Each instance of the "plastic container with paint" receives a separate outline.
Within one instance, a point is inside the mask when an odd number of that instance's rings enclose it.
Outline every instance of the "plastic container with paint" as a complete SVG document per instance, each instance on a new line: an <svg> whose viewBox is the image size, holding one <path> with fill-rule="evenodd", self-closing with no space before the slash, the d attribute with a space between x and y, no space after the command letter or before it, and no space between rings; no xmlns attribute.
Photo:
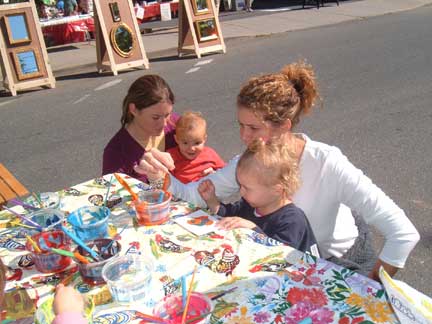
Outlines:
<svg viewBox="0 0 432 324"><path fill-rule="evenodd" d="M86 241L95 240L93 239L108 237L108 220L111 214L109 208L101 206L85 206L87 207L82 207L74 211L68 216L67 220L72 226L76 234L81 240Z"/></svg>
<svg viewBox="0 0 432 324"><path fill-rule="evenodd" d="M92 262L88 264L78 263L79 271L84 282L90 285L100 285L105 283L105 282L102 276L102 270L105 264L109 262L112 258L117 256L121 250L121 246L118 241L114 241L111 239L103 238L85 242L88 247L95 250L104 260L99 262ZM90 254L81 247L77 247L77 251L83 256L88 257Z"/></svg>
<svg viewBox="0 0 432 324"><path fill-rule="evenodd" d="M182 295L173 294L165 296L153 309L153 315L161 318L170 324L178 324L182 323L183 310L182 299ZM190 298L185 321L190 324L205 323L213 309L210 299L204 294L196 292L192 292Z"/></svg>
<svg viewBox="0 0 432 324"><path fill-rule="evenodd" d="M31 220L38 224L42 227L44 231L49 231L55 229L60 229L65 220L65 216L63 212L57 209L45 208L47 209L42 209L32 212L28 216Z"/></svg>
<svg viewBox="0 0 432 324"><path fill-rule="evenodd" d="M32 236L31 239L37 244L41 251L42 252L36 252L34 246L29 242L26 243L27 250L31 252L37 270L43 273L50 273L62 271L71 264L72 258L49 251L49 248L56 248L69 251L71 243L68 237L61 231L57 231L43 232Z"/></svg>
<svg viewBox="0 0 432 324"><path fill-rule="evenodd" d="M141 225L149 226L154 225L159 225L165 223L169 219L169 215L170 203L172 197L170 193L162 190L154 190L152 191L143 191L138 194L139 200L133 202L133 206L136 212L137 221Z"/></svg>

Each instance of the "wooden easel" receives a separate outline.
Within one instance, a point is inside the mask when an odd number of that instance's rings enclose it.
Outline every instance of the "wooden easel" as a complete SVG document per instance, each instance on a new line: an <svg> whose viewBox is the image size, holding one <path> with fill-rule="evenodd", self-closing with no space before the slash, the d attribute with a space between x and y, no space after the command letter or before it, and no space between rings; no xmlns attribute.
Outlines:
<svg viewBox="0 0 432 324"><path fill-rule="evenodd" d="M198 12L196 3L192 6L194 0L179 0L179 28L178 51L179 58L180 57L187 54L194 54L200 59L202 54L221 51L226 54L226 48L220 27L218 16L218 10L215 6L213 0L206 0L208 10L202 12ZM201 37L202 36L199 30L199 24L213 19L214 31L211 36Z"/></svg>
<svg viewBox="0 0 432 324"><path fill-rule="evenodd" d="M97 69L99 73L106 71L110 71L115 75L119 74L117 71L144 66L148 70L149 64L145 51L137 21L134 12L131 0L94 0L94 18L96 34ZM133 45L130 53L125 54L118 50L116 51L113 46L112 33L113 29L122 24L126 25L129 29L133 39ZM114 18L111 7L116 2L119 16Z"/></svg>
<svg viewBox="0 0 432 324"><path fill-rule="evenodd" d="M4 88L10 91L13 96L16 96L18 91L41 86L46 86L50 88L55 88L55 79L52 72L47 53L45 43L39 22L38 16L34 2L32 0L28 2L0 5L0 22L1 26L0 41L0 53L1 57L0 62L3 78L3 82ZM13 39L13 34L14 30L10 24L10 18L15 16L24 17L28 38L24 40L17 41ZM20 58L27 53L34 59L35 65L33 71L25 71L22 66Z"/></svg>

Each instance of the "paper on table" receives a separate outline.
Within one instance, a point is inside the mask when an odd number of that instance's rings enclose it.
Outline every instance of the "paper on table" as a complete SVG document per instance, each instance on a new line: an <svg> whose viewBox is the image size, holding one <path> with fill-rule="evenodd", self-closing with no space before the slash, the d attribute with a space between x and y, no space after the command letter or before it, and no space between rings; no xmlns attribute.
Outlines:
<svg viewBox="0 0 432 324"><path fill-rule="evenodd" d="M397 316L401 323L419 323L423 324L432 323L432 299L411 287L404 282L392 279L382 267L379 269L379 276L388 296L390 302Z"/></svg>
<svg viewBox="0 0 432 324"><path fill-rule="evenodd" d="M189 231L194 234L198 236L218 231L216 224L219 219L214 216L212 216L202 210L198 210L190 214L180 217L174 219L175 222Z"/></svg>

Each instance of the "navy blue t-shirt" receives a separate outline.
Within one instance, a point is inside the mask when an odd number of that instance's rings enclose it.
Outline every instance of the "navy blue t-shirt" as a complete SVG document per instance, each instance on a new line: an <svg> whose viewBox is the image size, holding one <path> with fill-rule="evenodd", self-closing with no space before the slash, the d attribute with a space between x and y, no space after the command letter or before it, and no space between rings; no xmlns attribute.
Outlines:
<svg viewBox="0 0 432 324"><path fill-rule="evenodd" d="M272 238L303 252L309 252L315 256L319 256L316 239L308 221L303 211L298 207L292 203L286 205L274 212L270 214L262 216L256 216L255 209L251 206L243 199L231 204L221 204L218 213L221 216L238 216L247 220L251 221L258 226L253 230L263 233Z"/></svg>

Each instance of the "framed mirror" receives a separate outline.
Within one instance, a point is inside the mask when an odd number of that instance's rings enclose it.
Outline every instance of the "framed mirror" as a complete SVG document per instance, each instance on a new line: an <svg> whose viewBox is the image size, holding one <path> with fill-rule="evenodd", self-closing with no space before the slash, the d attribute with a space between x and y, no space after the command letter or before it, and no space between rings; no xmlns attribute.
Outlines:
<svg viewBox="0 0 432 324"><path fill-rule="evenodd" d="M194 13L194 15L201 15L209 13L209 7L207 1L208 0L191 0ZM214 0L210 0L212 1Z"/></svg>
<svg viewBox="0 0 432 324"><path fill-rule="evenodd" d="M109 3L109 5L113 21L116 22L122 21L121 20L120 12L119 10L118 3L116 2L111 2L113 3Z"/></svg>
<svg viewBox="0 0 432 324"><path fill-rule="evenodd" d="M40 69L40 60L41 60L39 52L36 48L28 48L26 49L21 49L17 51L12 53L17 73L18 80L24 80L42 76L44 75Z"/></svg>
<svg viewBox="0 0 432 324"><path fill-rule="evenodd" d="M27 43L31 41L26 15L23 11L22 13L6 15L4 17L5 25L6 27L9 44L13 45L18 44Z"/></svg>
<svg viewBox="0 0 432 324"><path fill-rule="evenodd" d="M110 36L112 45L114 50L119 56L124 57L128 57L132 55L135 47L135 38L132 30L126 23L120 23L113 26L111 30Z"/></svg>
<svg viewBox="0 0 432 324"><path fill-rule="evenodd" d="M216 23L214 18L210 18L212 19L199 20L195 22L195 26L197 34L198 42L203 42L218 39L218 35L216 27Z"/></svg>

